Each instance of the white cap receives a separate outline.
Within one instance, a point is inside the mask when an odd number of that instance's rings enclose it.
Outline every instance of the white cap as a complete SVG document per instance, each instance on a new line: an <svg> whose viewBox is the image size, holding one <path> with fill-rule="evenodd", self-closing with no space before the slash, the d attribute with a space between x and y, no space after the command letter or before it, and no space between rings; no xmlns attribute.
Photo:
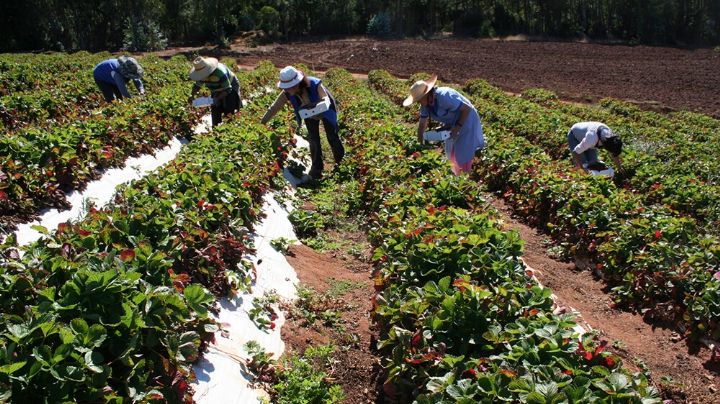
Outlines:
<svg viewBox="0 0 720 404"><path fill-rule="evenodd" d="M290 88L298 84L304 77L303 73L298 70L292 66L287 66L280 71L280 81L278 81L277 86L282 89Z"/></svg>

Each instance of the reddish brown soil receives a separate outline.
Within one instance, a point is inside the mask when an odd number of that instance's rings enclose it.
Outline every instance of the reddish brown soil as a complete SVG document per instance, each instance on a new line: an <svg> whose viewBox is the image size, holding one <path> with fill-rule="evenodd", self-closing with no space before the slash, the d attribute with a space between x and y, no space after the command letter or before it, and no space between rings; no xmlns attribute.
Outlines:
<svg viewBox="0 0 720 404"><path fill-rule="evenodd" d="M291 246L287 259L297 273L301 283L312 288L320 293L327 292L337 282L342 280L354 282L359 286L340 297L341 303L350 306L350 310L342 311L342 322L344 330L320 326L306 327L299 318L290 318L282 330L282 339L286 342L287 352L303 352L306 347L331 343L339 347L344 345L344 349L337 349L335 357L338 361L331 375L344 389L347 403L373 403L377 401L382 380L378 380L381 374L379 357L374 353L375 339L370 320L371 298L374 292L373 285L370 277L371 267L353 257L340 253L331 255L319 253L306 246ZM352 333L357 337L356 342L348 344L345 342Z"/></svg>
<svg viewBox="0 0 720 404"><path fill-rule="evenodd" d="M707 48L691 50L663 47L608 45L571 42L535 42L458 39L453 38L432 40L379 40L361 37L335 40L275 44L253 48L236 45L229 50L220 51L206 48L183 48L165 51L162 55L198 53L238 57L238 63L251 66L261 60L269 59L278 66L303 62L312 69L323 70L333 67L344 67L352 72L365 73L373 69L382 68L404 78L419 71L434 72L445 82L463 83L469 79L481 78L508 91L519 92L527 88L540 87L555 91L564 99L591 101L603 97L611 97L635 101L648 107L663 109L662 105L674 109L689 109L720 117L720 51Z"/></svg>
<svg viewBox="0 0 720 404"><path fill-rule="evenodd" d="M610 342L620 341L615 350L631 368L638 368L638 360L643 361L650 371L654 383L659 387L662 376L670 376L681 388L682 392L662 387L665 398L673 402L704 403L720 403L720 369L711 363L711 353L708 349L690 344L671 330L648 324L640 315L612 309L612 302L605 284L587 271L579 271L574 264L559 261L549 257L547 250L547 237L514 218L509 207L500 199L492 198L492 205L502 213L508 228L518 231L525 244L523 260L536 271L536 275L542 284L552 289L557 296L559 305L573 308L578 311L587 326L600 331L602 336Z"/></svg>

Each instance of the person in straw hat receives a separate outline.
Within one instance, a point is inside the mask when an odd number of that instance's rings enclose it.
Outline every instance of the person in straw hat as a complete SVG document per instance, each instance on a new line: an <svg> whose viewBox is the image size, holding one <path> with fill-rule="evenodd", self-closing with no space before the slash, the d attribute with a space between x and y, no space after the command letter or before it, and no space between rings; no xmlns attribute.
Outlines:
<svg viewBox="0 0 720 404"><path fill-rule="evenodd" d="M304 120L308 133L308 139L311 157L311 168L308 174L313 179L321 178L324 166L319 131L319 123L322 122L336 164L340 163L345 153L343 145L338 134L337 108L334 98L321 82L319 78L309 76L292 66L287 66L280 71L279 80L277 85L282 91L261 119L263 125L273 118L287 102L294 108L296 120L300 125L301 118L298 111L306 106L313 105L324 99L329 98L330 104L328 110Z"/></svg>
<svg viewBox="0 0 720 404"><path fill-rule="evenodd" d="M240 92L239 81L230 68L220 62L215 58L209 57L205 58L201 57L197 57L193 62L193 66L189 74L189 78L195 82L193 86L191 96L189 100L191 102L203 85L210 90L213 101L211 108L212 126L214 127L221 123L222 119L222 114L229 114L237 112L242 106Z"/></svg>
<svg viewBox="0 0 720 404"><path fill-rule="evenodd" d="M620 156L622 149L622 140L608 126L600 122L580 122L573 125L567 135L569 147L574 165L576 169L596 170L600 171L605 169L604 164L598 160L597 148L600 147L609 151L613 160L616 165L619 172L623 172Z"/></svg>
<svg viewBox="0 0 720 404"><path fill-rule="evenodd" d="M469 172L472 166L472 162L477 150L484 148L485 144L482 125L477 111L471 103L463 95L448 87L436 87L437 76L433 75L429 80L418 80L410 87L410 95L403 101L403 106L407 107L416 102L420 104L420 116L417 134L419 143L423 143L423 137L431 118L450 128L450 138L445 142L449 142L449 156L453 167L453 171L457 176L462 172Z"/></svg>
<svg viewBox="0 0 720 404"><path fill-rule="evenodd" d="M96 83L103 95L106 102L113 102L115 99L132 98L125 84L131 79L139 92L142 96L145 92L141 79L144 73L143 69L139 64L136 59L126 56L119 57L105 60L96 65L93 71L93 76Z"/></svg>

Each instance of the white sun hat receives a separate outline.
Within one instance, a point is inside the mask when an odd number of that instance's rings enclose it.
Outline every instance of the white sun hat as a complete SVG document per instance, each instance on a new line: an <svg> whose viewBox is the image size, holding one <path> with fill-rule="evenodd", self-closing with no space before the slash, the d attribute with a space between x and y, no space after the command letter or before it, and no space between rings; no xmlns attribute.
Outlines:
<svg viewBox="0 0 720 404"><path fill-rule="evenodd" d="M292 66L286 66L281 70L279 75L280 81L277 82L277 87L283 89L287 89L292 87L298 84L304 77L303 73L297 69Z"/></svg>
<svg viewBox="0 0 720 404"><path fill-rule="evenodd" d="M411 86L410 90L410 94L403 102L403 106L407 107L421 99L432 90L437 80L437 75L433 75L430 79L426 81L422 80L417 81Z"/></svg>

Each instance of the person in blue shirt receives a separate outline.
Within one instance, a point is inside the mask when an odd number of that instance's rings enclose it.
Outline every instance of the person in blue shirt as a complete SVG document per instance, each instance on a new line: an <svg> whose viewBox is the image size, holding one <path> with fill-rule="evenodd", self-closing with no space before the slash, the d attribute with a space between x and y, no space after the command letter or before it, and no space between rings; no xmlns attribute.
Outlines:
<svg viewBox="0 0 720 404"><path fill-rule="evenodd" d="M280 71L280 81L276 84L282 91L261 119L262 124L266 123L281 110L284 105L288 103L293 107L298 125L302 120L299 113L300 109L316 104L325 99L329 100L330 106L327 110L309 118L304 119L308 132L308 140L310 148L311 162L311 168L308 174L313 179L320 179L324 167L319 130L320 121L322 121L335 162L339 164L345 153L343 145L338 134L338 126L337 109L335 100L319 78L304 75L301 71L292 66L287 66Z"/></svg>
<svg viewBox="0 0 720 404"><path fill-rule="evenodd" d="M482 124L477 111L468 99L455 90L448 87L436 87L437 75L426 81L420 80L414 83L410 89L410 95L403 101L403 106L407 107L416 102L420 104L420 116L417 134L419 143L425 142L423 136L428 126L430 119L437 121L450 128L450 138L445 141L454 174L458 175L463 172L470 172L476 151L485 147L485 142Z"/></svg>
<svg viewBox="0 0 720 404"><path fill-rule="evenodd" d="M141 79L144 73L143 69L134 58L125 56L119 56L121 57L105 60L96 65L93 72L94 79L103 94L105 101L111 102L116 99L131 98L126 83L132 80L139 93L143 95L145 92Z"/></svg>

